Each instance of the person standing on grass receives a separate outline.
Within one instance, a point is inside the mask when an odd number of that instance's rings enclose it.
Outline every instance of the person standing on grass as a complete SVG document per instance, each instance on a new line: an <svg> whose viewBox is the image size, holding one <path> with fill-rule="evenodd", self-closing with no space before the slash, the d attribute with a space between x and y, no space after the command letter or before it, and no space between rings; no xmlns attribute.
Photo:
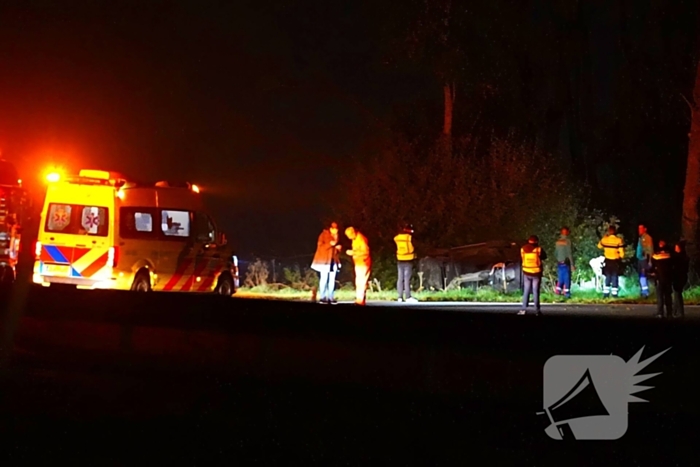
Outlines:
<svg viewBox="0 0 700 467"><path fill-rule="evenodd" d="M657 318L671 317L673 304L672 293L673 265L670 248L668 248L664 240L660 240L658 249L652 256L652 269L656 282L657 308Z"/></svg>
<svg viewBox="0 0 700 467"><path fill-rule="evenodd" d="M672 256L673 262L672 284L673 292L673 317L684 317L684 312L683 291L688 281L689 259L685 249L685 243L681 241L675 244Z"/></svg>
<svg viewBox="0 0 700 467"><path fill-rule="evenodd" d="M638 229L639 237L636 249L637 267L639 278L641 292L641 296L645 298L649 296L649 290L647 277L647 273L651 266L651 258L654 253L653 243L653 239L647 232L647 227L643 224L639 224Z"/></svg>
<svg viewBox="0 0 700 467"><path fill-rule="evenodd" d="M608 298L612 292L612 298L617 298L619 291L619 275L622 268L622 260L624 257L624 242L616 233L616 227L610 226L606 235L598 242L598 248L603 250L605 259L603 269L603 273L605 277L605 283L603 289L603 298Z"/></svg>
<svg viewBox="0 0 700 467"><path fill-rule="evenodd" d="M573 257L571 240L569 239L570 231L568 227L561 228L561 234L555 245L555 255L557 262L557 283L555 289L555 294L560 295L564 295L567 299L571 298L571 273L575 269Z"/></svg>
<svg viewBox="0 0 700 467"><path fill-rule="evenodd" d="M527 314L527 309L529 305L529 298L532 293L537 316L541 316L540 301L540 297L541 283L543 271L543 261L547 259L546 253L539 245L539 240L537 236L533 235L528 239L528 243L521 248L522 272L523 272L524 288L522 303L523 308L518 312L518 316Z"/></svg>
<svg viewBox="0 0 700 467"><path fill-rule="evenodd" d="M411 281L413 265L413 261L415 257L414 247L412 243L412 235L414 232L413 227L408 223L397 236L393 237L397 247L397 261L398 277L397 282L398 302L404 301L410 303L414 303L418 301L411 296Z"/></svg>
<svg viewBox="0 0 700 467"><path fill-rule="evenodd" d="M339 253L342 247L339 243L338 226L337 222L332 222L328 229L323 230L319 236L317 242L317 248L312 263L311 268L320 274L319 283L320 303L338 303L334 297L335 283L336 275L340 268Z"/></svg>
<svg viewBox="0 0 700 467"><path fill-rule="evenodd" d="M345 252L353 258L355 274L356 296L355 304L364 306L366 303L366 294L370 277L371 269L371 262L370 251L367 239L361 232L357 231L352 227L348 227L345 231L346 236L352 241L352 249Z"/></svg>

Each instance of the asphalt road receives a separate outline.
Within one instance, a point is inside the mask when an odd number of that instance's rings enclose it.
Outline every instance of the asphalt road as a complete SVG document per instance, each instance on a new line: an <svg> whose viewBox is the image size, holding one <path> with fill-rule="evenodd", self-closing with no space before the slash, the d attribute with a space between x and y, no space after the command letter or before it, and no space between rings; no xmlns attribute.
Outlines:
<svg viewBox="0 0 700 467"><path fill-rule="evenodd" d="M541 307L543 315L562 316L626 317L631 318L656 318L657 309L656 305L646 304L610 304L598 305L570 304L561 304L543 303ZM457 302L453 301L441 302L420 302L413 304L402 303L393 301L368 301L367 307L388 307L400 309L445 311L454 312L481 313L516 314L522 308L520 304L512 303ZM691 320L700 318L700 306L694 305L685 305L685 318ZM353 305L353 302L338 302L343 305ZM528 313L534 313L534 309L531 304Z"/></svg>
<svg viewBox="0 0 700 467"><path fill-rule="evenodd" d="M494 304L422 303L415 306L382 302L363 307L168 294L139 294L39 289L29 288L3 299L2 346L8 353L0 374L0 456L4 466L68 461L75 465L229 465L233 462L246 465L366 465L380 462L395 465L459 465L491 463L505 465L694 465L700 454L696 440L700 401L697 397L700 345L697 307L688 308L688 320L653 320L654 306L543 306L544 317L516 317L517 305ZM654 388L638 395L650 402L627 405L628 430L620 440L569 443L551 440L544 431L549 421L536 413L543 410L543 367L555 355L615 355L627 362L644 347L641 360L671 348L641 373L661 373L643 384Z"/></svg>
<svg viewBox="0 0 700 467"><path fill-rule="evenodd" d="M564 303L542 303L542 314L557 316L596 316L639 318L656 318L657 308L655 304L618 304L614 302L596 305ZM369 300L366 307L388 307L398 309L445 311L452 312L515 314L521 309L520 303L487 302L429 301L422 301L410 304L404 302L381 300ZM296 303L310 303L309 301L299 300L286 300L282 297L268 297L263 294L244 292L237 296L245 299L256 300L263 300L286 301ZM685 305L685 318L691 320L700 318L700 306L694 305ZM334 305L355 306L353 301L340 301ZM530 304L529 312L534 314L533 304Z"/></svg>

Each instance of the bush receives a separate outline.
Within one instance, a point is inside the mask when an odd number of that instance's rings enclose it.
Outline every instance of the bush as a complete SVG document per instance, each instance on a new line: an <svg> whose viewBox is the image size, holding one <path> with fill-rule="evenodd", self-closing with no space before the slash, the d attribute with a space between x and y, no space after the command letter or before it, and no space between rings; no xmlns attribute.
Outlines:
<svg viewBox="0 0 700 467"><path fill-rule="evenodd" d="M267 285L267 279L269 276L269 271L266 264L262 260L258 259L256 261L248 266L244 283L245 287L254 287L263 286Z"/></svg>
<svg viewBox="0 0 700 467"><path fill-rule="evenodd" d="M398 278L398 272L395 259L393 256L389 257L388 252L383 252L380 254L376 255L373 259L371 278L378 280L382 290L396 290L396 286Z"/></svg>
<svg viewBox="0 0 700 467"><path fill-rule="evenodd" d="M360 166L348 179L347 196L337 217L347 219L368 236L374 260L372 277L379 280L384 290L395 289L397 276L393 238L402 222L411 221L416 228L415 245L419 256L430 247L449 247L497 239L523 241L535 233L551 259L545 263L545 277L548 284L556 282L556 262L554 258L554 247L562 226L570 227L576 268L571 279L575 283L591 280L594 275L588 261L603 254L596 246L610 224L619 227L619 219L588 208L585 201L588 197L587 189L571 182L568 176L555 163L556 159L541 152L534 146L511 137L495 138L484 153L478 153L475 144L466 139L451 152L437 144L428 150L419 149L417 145L400 140L379 154L366 166ZM632 259L634 252L632 246L627 246L626 256ZM414 291L418 286L418 276L414 273ZM627 269L634 276L633 269Z"/></svg>
<svg viewBox="0 0 700 467"><path fill-rule="evenodd" d="M554 220L569 207L580 205L577 192L572 192L565 176L551 158L529 145L509 139L494 139L485 153L477 154L476 145L467 140L450 152L437 144L428 150L422 150L408 142L400 141L379 154L367 166L361 166L348 178L347 197L338 215L360 228L375 246L374 250L393 251L393 237L403 221L413 222L420 242L427 247L447 247L493 239L525 238L536 224L539 230L554 229Z"/></svg>
<svg viewBox="0 0 700 467"><path fill-rule="evenodd" d="M614 216L606 216L600 211L575 215L573 208L568 214L562 214L560 225L569 227L571 231L570 237L573 247L573 253L576 269L572 275L572 284L578 284L593 280L594 272L590 266L590 260L603 255L603 251L597 247L600 240L607 232L609 226L620 227L620 219ZM638 275L636 271L635 249L632 244L626 244L625 249L624 269L620 279L622 293L626 295L635 294L640 291L633 285L638 283ZM557 265L554 255L555 242L559 235L559 230L553 230L539 235L541 244L547 252L551 259L545 262L544 274L548 283L553 285L556 281L557 273ZM626 243L624 235L617 233ZM571 223L568 219L574 219Z"/></svg>
<svg viewBox="0 0 700 467"><path fill-rule="evenodd" d="M318 288L319 280L318 273L309 268L304 268L303 275L299 266L297 265L292 268L283 268L283 274L285 283L294 289L306 291L314 288Z"/></svg>

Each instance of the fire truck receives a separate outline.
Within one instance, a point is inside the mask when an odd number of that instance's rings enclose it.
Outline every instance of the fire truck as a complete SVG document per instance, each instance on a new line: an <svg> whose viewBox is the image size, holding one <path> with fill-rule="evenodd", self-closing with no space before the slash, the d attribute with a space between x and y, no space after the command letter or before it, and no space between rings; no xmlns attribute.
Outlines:
<svg viewBox="0 0 700 467"><path fill-rule="evenodd" d="M14 165L4 159L0 159L0 283L13 283L17 276L17 267L19 259L21 232L26 213L27 201L26 193L19 178L18 173Z"/></svg>
<svg viewBox="0 0 700 467"><path fill-rule="evenodd" d="M50 174L35 250L33 282L45 286L58 284L90 289L115 289L145 292L153 291L210 292L231 296L239 286L237 258L213 219L205 211L198 186L187 182L177 183L163 181L155 183L141 183L128 180L121 174L99 170L81 170L78 176L62 177L58 174Z"/></svg>

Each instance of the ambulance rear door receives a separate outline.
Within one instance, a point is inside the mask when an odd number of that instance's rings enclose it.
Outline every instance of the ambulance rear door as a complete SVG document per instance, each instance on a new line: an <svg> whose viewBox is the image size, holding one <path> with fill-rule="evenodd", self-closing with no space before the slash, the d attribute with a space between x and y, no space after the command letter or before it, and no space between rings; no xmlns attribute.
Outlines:
<svg viewBox="0 0 700 467"><path fill-rule="evenodd" d="M112 221L114 201L112 191L105 187L73 186L69 188L70 197L52 196L48 200L42 233L39 239L42 245L40 260L42 264L41 275L65 277L78 279L99 280L95 275L108 265L109 250L112 245Z"/></svg>

